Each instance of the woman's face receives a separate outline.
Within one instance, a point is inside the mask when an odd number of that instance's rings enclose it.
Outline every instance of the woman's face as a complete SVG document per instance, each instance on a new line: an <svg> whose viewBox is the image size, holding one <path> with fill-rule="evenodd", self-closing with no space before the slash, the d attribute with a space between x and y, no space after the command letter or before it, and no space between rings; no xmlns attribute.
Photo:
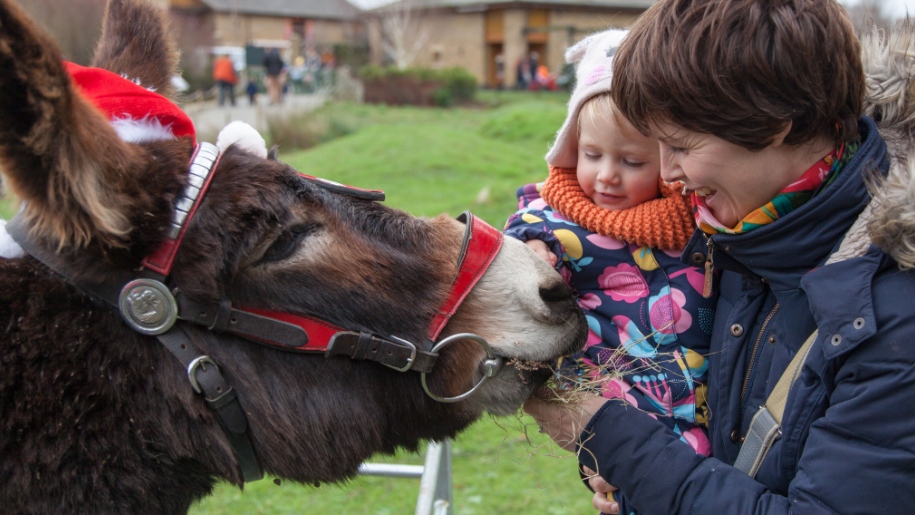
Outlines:
<svg viewBox="0 0 915 515"><path fill-rule="evenodd" d="M754 152L711 135L690 131L678 126L664 125L659 128L661 143L661 177L667 182L682 181L691 190L704 197L707 206L714 216L727 228L732 228L750 213L770 201L784 188L799 176L794 169L785 165L787 161L782 154L786 146L779 143L774 143L760 151Z"/></svg>

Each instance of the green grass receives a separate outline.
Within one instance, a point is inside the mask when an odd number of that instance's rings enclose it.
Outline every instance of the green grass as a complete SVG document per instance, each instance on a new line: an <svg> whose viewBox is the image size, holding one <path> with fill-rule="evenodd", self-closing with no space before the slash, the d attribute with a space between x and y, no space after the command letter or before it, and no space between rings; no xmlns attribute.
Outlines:
<svg viewBox="0 0 915 515"><path fill-rule="evenodd" d="M452 445L452 465L454 513L462 515L481 515L522 513L532 515L557 515L591 513L590 494L578 479L577 462L573 455L557 449L544 435L538 434L532 420L525 418L485 418L458 436ZM284 482L279 486L268 479L247 485L244 492L225 484L220 484L214 494L192 508L191 515L277 514L373 514L377 515L414 513L419 489L419 479L361 476L344 485L323 485L317 488ZM402 453L394 457L377 457L368 461L423 464L423 455ZM523 432L522 421L526 423L530 434L530 442Z"/></svg>
<svg viewBox="0 0 915 515"><path fill-rule="evenodd" d="M12 218L15 213L14 202L13 198L7 197L0 197L0 219L8 221Z"/></svg>
<svg viewBox="0 0 915 515"><path fill-rule="evenodd" d="M387 192L387 204L424 217L444 212L455 216L466 208L499 228L516 207L515 188L525 183L545 179L547 171L543 158L549 144L564 118L567 95L506 92L480 92L476 108L426 109L344 104L330 104L312 115L343 129L337 138L306 151L287 151L281 147L280 158L303 172L365 188L381 188ZM487 416L460 434L453 444L453 490L455 514L508 514L551 515L593 513L589 492L579 483L575 457L553 446L528 417L494 419ZM221 483L214 494L193 507L190 514L401 514L414 512L418 492L419 480L376 477L359 477L343 485L304 486L286 482L278 486L269 479L247 485L243 491ZM376 456L369 461L423 464L423 455L402 452L395 456ZM14 212L10 201L0 201L0 217L8 220ZM524 428L532 429L529 441Z"/></svg>
<svg viewBox="0 0 915 515"><path fill-rule="evenodd" d="M499 228L516 208L515 190L523 184L542 180L548 175L543 156L565 116L565 96L545 96L523 98L491 109L428 109L336 104L318 112L314 116L336 117L342 123L357 127L353 132L306 151L287 153L281 149L280 158L303 172L359 187L384 189L387 195L387 204L403 209L417 216L432 216L443 212L455 216L466 208Z"/></svg>

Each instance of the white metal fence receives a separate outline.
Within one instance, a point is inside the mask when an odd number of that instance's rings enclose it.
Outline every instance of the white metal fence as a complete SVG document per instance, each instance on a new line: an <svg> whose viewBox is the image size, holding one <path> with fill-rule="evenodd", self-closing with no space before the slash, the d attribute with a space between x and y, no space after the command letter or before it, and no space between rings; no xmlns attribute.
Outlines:
<svg viewBox="0 0 915 515"><path fill-rule="evenodd" d="M411 478L420 478L420 484L415 515L453 515L452 488L451 441L446 439L441 442L430 441L427 448L424 465L386 464L365 463L360 466L359 473L365 475Z"/></svg>

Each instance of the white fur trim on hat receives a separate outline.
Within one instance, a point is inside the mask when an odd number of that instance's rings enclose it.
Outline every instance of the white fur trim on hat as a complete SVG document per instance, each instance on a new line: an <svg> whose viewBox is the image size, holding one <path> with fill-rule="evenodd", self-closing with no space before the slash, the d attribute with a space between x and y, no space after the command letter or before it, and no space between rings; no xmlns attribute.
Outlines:
<svg viewBox="0 0 915 515"><path fill-rule="evenodd" d="M623 37L628 33L628 29L610 29L591 35L566 50L565 58L568 63L577 63L575 86L569 101L567 118L557 134L553 144L546 155L546 159L549 165L565 168L576 168L578 158L578 117L582 106L590 98L610 91L612 75L612 58Z"/></svg>
<svg viewBox="0 0 915 515"><path fill-rule="evenodd" d="M133 143L140 143L149 141L168 140L175 138L170 125L164 127L158 119L152 117L149 117L139 120L131 118L116 118L110 121L119 137L126 142Z"/></svg>
<svg viewBox="0 0 915 515"><path fill-rule="evenodd" d="M259 157L266 158L268 154L265 140L252 126L244 122L238 121L233 121L220 131L215 145L219 148L220 152L224 152L229 146L233 145Z"/></svg>

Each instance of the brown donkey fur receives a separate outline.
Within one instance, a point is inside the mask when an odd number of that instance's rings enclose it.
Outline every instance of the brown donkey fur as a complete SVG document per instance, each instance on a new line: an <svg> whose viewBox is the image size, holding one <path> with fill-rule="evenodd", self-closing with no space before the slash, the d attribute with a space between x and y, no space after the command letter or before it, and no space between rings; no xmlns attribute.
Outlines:
<svg viewBox="0 0 915 515"><path fill-rule="evenodd" d="M0 260L0 505L5 513L183 513L220 479L243 484L233 451L213 413L189 385L185 369L155 338L134 333L114 310L97 301L30 256ZM379 204L323 189L271 156L266 159L230 146L222 157L208 194L189 226L169 283L202 304L229 298L233 304L314 316L348 329L424 342L428 325L455 275L464 225L450 218L417 219ZM10 0L0 1L0 168L22 202L32 241L64 263L74 282L101 282L141 268L141 260L159 246L186 178L193 142L188 137L133 144L120 139L104 115L74 89L54 43ZM360 463L374 453L416 448L420 439L451 437L485 412L512 414L549 372L506 368L471 398L454 404L440 404L424 395L417 372L400 373L373 362L290 353L222 334L194 342L201 352L211 357L240 396L259 463L267 473L299 482L339 481L354 475ZM532 361L548 361L581 345L586 326L561 279L521 243L506 241L495 262L442 333L474 332L486 338L501 357ZM95 64L168 94L177 59L158 9L139 0L111 0ZM429 386L443 395L456 395L478 379L483 350L468 341L442 349Z"/></svg>

